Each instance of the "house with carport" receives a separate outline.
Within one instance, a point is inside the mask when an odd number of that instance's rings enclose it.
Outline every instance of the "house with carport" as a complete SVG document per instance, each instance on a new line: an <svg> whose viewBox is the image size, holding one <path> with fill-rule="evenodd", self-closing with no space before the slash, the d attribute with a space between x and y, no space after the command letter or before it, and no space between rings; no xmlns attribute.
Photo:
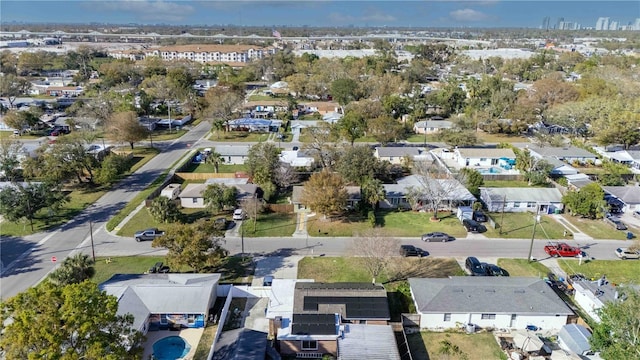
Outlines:
<svg viewBox="0 0 640 360"><path fill-rule="evenodd" d="M426 161L433 162L433 155L424 148L414 147L376 147L374 154L377 159L381 161L387 161L392 164L401 165L405 165L405 159L408 159L416 161Z"/></svg>
<svg viewBox="0 0 640 360"><path fill-rule="evenodd" d="M533 144L528 144L521 150L528 149L531 155L539 159L543 159L554 158L571 164L575 162L582 164L589 162L595 163L598 159L597 155L584 149L573 146L556 147L546 146L541 147Z"/></svg>
<svg viewBox="0 0 640 360"><path fill-rule="evenodd" d="M250 149L250 145L217 145L215 148L216 152L220 154L220 157L224 160L224 164L231 165L239 165L244 164L247 158Z"/></svg>
<svg viewBox="0 0 640 360"><path fill-rule="evenodd" d="M184 208L205 208L206 206L203 195L209 185L216 183L224 185L228 187L235 187L237 190L237 195L236 197L239 202L256 197L262 198L261 191L257 185L248 183L248 178L216 178L214 179L208 179L203 183L193 183L189 184L181 191L179 196L181 206Z"/></svg>
<svg viewBox="0 0 640 360"><path fill-rule="evenodd" d="M605 193L613 197L619 201L617 202L622 204L621 209L624 212L631 212L635 210L640 210L640 186L634 185L629 186L601 186Z"/></svg>
<svg viewBox="0 0 640 360"><path fill-rule="evenodd" d="M426 207L431 206L429 199L430 193L442 193L442 197L439 209L451 210L459 206L471 206L477 199L468 189L457 180L452 178L448 179L430 179L422 178L418 175L410 175L396 180L397 184L383 184L383 188L385 193L385 198L378 203L381 208L402 208L406 209L411 208L411 198L412 193L416 193L418 197L417 201L421 204L416 204L417 207ZM432 188L426 191L425 187Z"/></svg>
<svg viewBox="0 0 640 360"><path fill-rule="evenodd" d="M216 291L221 275L216 273L204 274L190 274L169 273L165 274L115 274L108 280L99 285L100 290L104 291L109 295L115 296L118 301L117 315L131 314L134 318L132 328L145 334L149 331L154 331L171 328L201 328L205 326L209 313L216 300Z"/></svg>
<svg viewBox="0 0 640 360"><path fill-rule="evenodd" d="M457 328L463 325L471 325L476 328L489 329L524 329L531 324L544 329L560 329L574 318L574 313L558 295L549 287L545 281L536 277L484 277L456 276L447 278L408 278L412 297L419 319L420 329L441 330Z"/></svg>
<svg viewBox="0 0 640 360"><path fill-rule="evenodd" d="M508 170L512 169L516 156L512 149L508 148L456 148L454 151L454 158L459 167L486 168L499 167Z"/></svg>
<svg viewBox="0 0 640 360"><path fill-rule="evenodd" d="M557 188L500 188L480 187L480 199L485 205L489 212L523 212L527 211L532 212L538 212L542 214L550 214L560 212L565 208L562 202L562 195Z"/></svg>

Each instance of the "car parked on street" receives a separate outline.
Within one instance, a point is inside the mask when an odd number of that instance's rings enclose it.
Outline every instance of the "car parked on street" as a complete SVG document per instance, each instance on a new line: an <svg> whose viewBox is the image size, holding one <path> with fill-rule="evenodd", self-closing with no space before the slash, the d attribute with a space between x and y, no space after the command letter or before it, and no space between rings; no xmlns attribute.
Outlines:
<svg viewBox="0 0 640 360"><path fill-rule="evenodd" d="M427 256L428 254L429 253L420 248L416 247L412 245L401 245L400 250L400 255L404 257L415 256L420 257Z"/></svg>
<svg viewBox="0 0 640 360"><path fill-rule="evenodd" d="M145 230L137 231L134 235L134 237L137 242L144 241L152 241L157 237L164 235L164 231L161 231L156 228L150 228Z"/></svg>
<svg viewBox="0 0 640 360"><path fill-rule="evenodd" d="M624 260L629 259L640 259L640 251L638 250L634 250L627 248L617 248L615 251L616 255L620 258Z"/></svg>
<svg viewBox="0 0 640 360"><path fill-rule="evenodd" d="M422 235L421 240L427 242L445 242L455 240L455 238L454 237L442 232L430 232L432 233L427 233Z"/></svg>

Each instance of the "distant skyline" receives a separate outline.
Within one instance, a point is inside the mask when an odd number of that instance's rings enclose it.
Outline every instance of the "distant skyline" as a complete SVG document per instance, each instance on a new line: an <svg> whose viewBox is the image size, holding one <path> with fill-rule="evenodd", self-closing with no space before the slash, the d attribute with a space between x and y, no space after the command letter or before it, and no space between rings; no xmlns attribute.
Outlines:
<svg viewBox="0 0 640 360"><path fill-rule="evenodd" d="M624 25L640 17L640 1L588 1L570 0L566 1L480 0L456 1L449 0L395 1L343 1L321 0L274 1L212 0L208 1L160 0L91 0L63 1L1 0L0 5L0 22L5 23L15 22L38 23L86 23L196 25L210 26L223 25L281 27L285 26L338 27L354 26L361 27L496 27L517 27L540 28L545 17L550 17L550 25L555 25L559 18L580 24L584 27L595 27L598 17L608 17Z"/></svg>

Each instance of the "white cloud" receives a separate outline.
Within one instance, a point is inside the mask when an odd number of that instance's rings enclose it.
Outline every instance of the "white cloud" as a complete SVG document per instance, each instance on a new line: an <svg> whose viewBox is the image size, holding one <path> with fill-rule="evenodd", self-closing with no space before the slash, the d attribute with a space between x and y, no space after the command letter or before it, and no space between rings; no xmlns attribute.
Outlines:
<svg viewBox="0 0 640 360"><path fill-rule="evenodd" d="M453 19L457 21L471 22L478 21L484 21L490 19L490 16L482 12L468 8L456 10L449 13L449 16Z"/></svg>
<svg viewBox="0 0 640 360"><path fill-rule="evenodd" d="M142 20L147 21L175 22L183 20L187 16L194 12L194 8L190 5L164 1L165 0L122 0L118 1L104 1L96 2L95 6L103 10L116 12L123 11L129 12Z"/></svg>
<svg viewBox="0 0 640 360"><path fill-rule="evenodd" d="M397 21L397 18L389 14L384 13L374 9L366 10L362 16L356 16L348 15L341 13L331 13L328 17L331 22L335 24L349 24L372 23L389 23Z"/></svg>

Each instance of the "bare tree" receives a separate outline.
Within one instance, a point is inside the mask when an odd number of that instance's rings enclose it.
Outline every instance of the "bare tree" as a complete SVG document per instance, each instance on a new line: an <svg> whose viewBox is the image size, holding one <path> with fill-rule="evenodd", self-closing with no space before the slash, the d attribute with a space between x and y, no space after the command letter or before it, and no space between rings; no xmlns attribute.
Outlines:
<svg viewBox="0 0 640 360"><path fill-rule="evenodd" d="M338 139L330 123L319 121L317 126L305 128L305 131L309 133L311 140L310 142L305 144L303 148L306 149L311 150L317 164L318 163L324 168L330 169L334 166L338 151L335 144Z"/></svg>
<svg viewBox="0 0 640 360"><path fill-rule="evenodd" d="M382 272L386 270L388 266L392 261L392 257L398 253L400 244L398 240L390 236L382 229L377 227L375 228L366 230L353 239L353 243L351 253L355 256L360 257L364 266L372 277L372 282L376 284L376 278L378 278Z"/></svg>
<svg viewBox="0 0 640 360"><path fill-rule="evenodd" d="M257 221L257 215L263 211L265 206L263 199L259 199L255 196L251 198L243 200L240 205L240 206L245 212L249 217L253 219L254 232L256 231Z"/></svg>
<svg viewBox="0 0 640 360"><path fill-rule="evenodd" d="M443 202L453 200L455 196L460 190L461 185L459 181L454 178L448 170L436 164L424 162L416 162L414 165L414 172L418 181L418 185L410 189L409 193L410 203L415 204L414 207L420 207L420 203L424 209L425 202L429 204L428 208L434 212L433 220L438 218L438 211Z"/></svg>
<svg viewBox="0 0 640 360"><path fill-rule="evenodd" d="M299 178L297 173L293 167L287 163L283 163L281 162L278 167L276 167L274 174L274 180L277 186L282 189L286 189L290 187L294 183L298 182Z"/></svg>

